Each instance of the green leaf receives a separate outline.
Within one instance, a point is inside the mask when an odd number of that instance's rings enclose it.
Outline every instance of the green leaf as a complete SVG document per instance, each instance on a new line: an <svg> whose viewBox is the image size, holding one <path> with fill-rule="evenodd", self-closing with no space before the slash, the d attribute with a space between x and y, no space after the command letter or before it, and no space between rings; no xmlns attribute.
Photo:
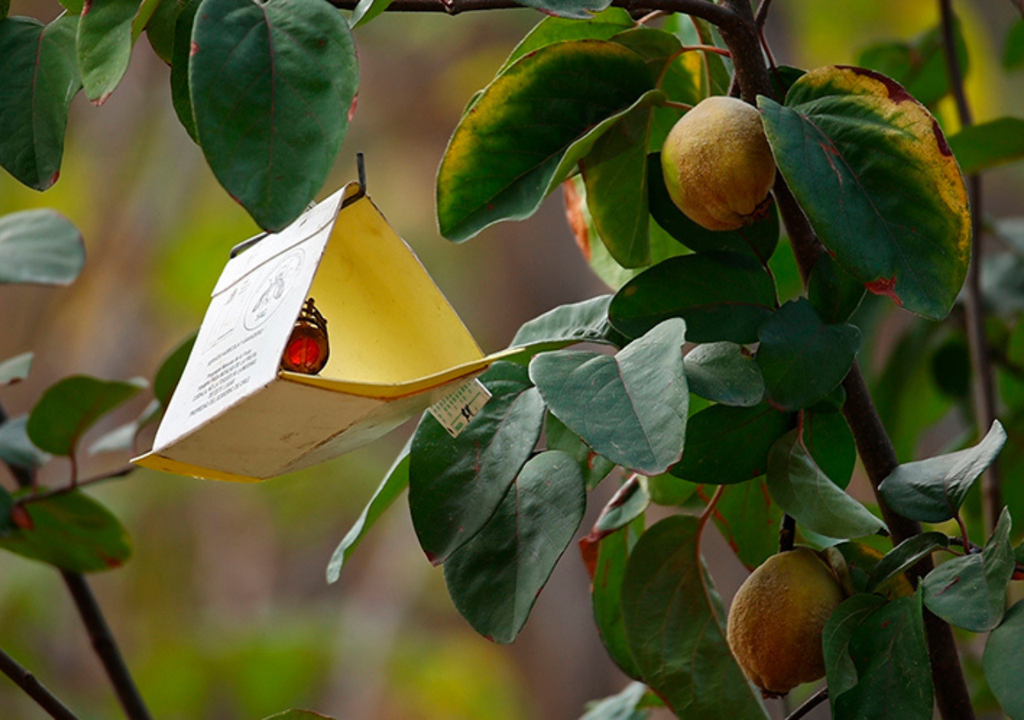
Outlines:
<svg viewBox="0 0 1024 720"><path fill-rule="evenodd" d="M921 596L919 592L914 595L885 603L862 619L853 630L849 642L848 655L857 676L856 685L832 697L833 715L837 720L849 720L864 718L898 718L910 720L931 720L933 711L933 689L927 645L924 629ZM870 606L869 601L857 601L861 605ZM848 686L848 674L841 685ZM850 620L861 619L858 612Z"/></svg>
<svg viewBox="0 0 1024 720"><path fill-rule="evenodd" d="M1015 567L1014 551L1008 539L1012 524L1008 510L1004 508L992 536L980 553L972 553L946 561L930 572L923 580L924 602L930 611L951 624L973 632L984 632L995 628L1002 620L1005 609L1007 587Z"/></svg>
<svg viewBox="0 0 1024 720"><path fill-rule="evenodd" d="M0 426L0 460L12 467L34 470L43 466L52 458L50 454L36 447L30 439L26 430L28 419L27 414L10 418Z"/></svg>
<svg viewBox="0 0 1024 720"><path fill-rule="evenodd" d="M960 171L935 119L898 84L872 71L833 65L806 73L790 90L784 107L763 96L759 101L766 132L780 170L819 237L844 269L873 293L887 295L906 309L934 320L946 317L965 279L970 252L970 215L965 187Z"/></svg>
<svg viewBox="0 0 1024 720"><path fill-rule="evenodd" d="M602 536L590 535L579 542L585 562L594 550L593 545L597 543L596 556L591 569L591 594L594 618L601 640L613 661L628 677L639 678L640 674L626 638L621 605L623 581L630 552L638 536L644 531L644 521L638 518L630 525L618 531Z"/></svg>
<svg viewBox="0 0 1024 720"><path fill-rule="evenodd" d="M13 17L0 21L0 164L20 182L37 190L46 190L57 181L62 160L69 105L82 86L75 54L75 37L78 18L66 15L45 26L31 18ZM8 267L5 261L0 267Z"/></svg>
<svg viewBox="0 0 1024 720"><path fill-rule="evenodd" d="M391 3L392 0L359 0L349 20L350 27L354 28L369 22L384 12Z"/></svg>
<svg viewBox="0 0 1024 720"><path fill-rule="evenodd" d="M561 451L547 451L527 462L493 515L475 536L451 554L444 566L445 580L455 607L477 632L496 642L509 643L515 639L527 620L534 604L559 559L571 541L582 520L586 504L586 494L582 476L574 459Z"/></svg>
<svg viewBox="0 0 1024 720"><path fill-rule="evenodd" d="M1024 158L1024 119L1009 117L1004 117L981 124L965 127L949 138L949 145L960 165L962 172L969 175Z"/></svg>
<svg viewBox="0 0 1024 720"><path fill-rule="evenodd" d="M742 564L750 570L754 569L778 551L779 535L783 513L777 504L773 503L764 479L759 478L752 481L726 487L716 506L712 517L721 534Z"/></svg>
<svg viewBox="0 0 1024 720"><path fill-rule="evenodd" d="M824 473L804 446L797 429L781 437L772 447L768 460L767 485L772 496L782 509L811 531L831 538L853 538L871 535L885 527L884 523L873 515L862 505L834 484Z"/></svg>
<svg viewBox="0 0 1024 720"><path fill-rule="evenodd" d="M886 477L879 487L880 496L894 511L913 520L935 523L951 519L956 515L964 501L972 484L995 460L1006 441L1007 435L998 419L983 440L971 448L918 461L901 464Z"/></svg>
<svg viewBox="0 0 1024 720"><path fill-rule="evenodd" d="M727 342L698 345L685 356L684 364L690 391L703 398L725 405L745 407L751 407L761 402L764 396L764 380L752 354L742 346Z"/></svg>
<svg viewBox="0 0 1024 720"><path fill-rule="evenodd" d="M587 705L587 711L579 720L646 720L651 713L640 705L648 691L645 684L638 682L632 682L618 694Z"/></svg>
<svg viewBox="0 0 1024 720"><path fill-rule="evenodd" d="M760 343L756 359L765 380L767 401L781 410L796 410L809 407L822 399L840 384L849 371L860 345L860 331L853 325L824 325L808 300L800 298L784 305L760 327Z"/></svg>
<svg viewBox="0 0 1024 720"><path fill-rule="evenodd" d="M132 23L140 7L140 0L87 0L83 7L77 34L77 55L83 83L87 97L96 105L102 105L117 86L128 67L133 44Z"/></svg>
<svg viewBox="0 0 1024 720"><path fill-rule="evenodd" d="M151 47L160 59L172 66L173 57L175 25L182 8L188 0L160 0L156 5L153 13L145 26L146 35Z"/></svg>
<svg viewBox="0 0 1024 720"><path fill-rule="evenodd" d="M982 660L986 679L1003 710L1010 717L1016 719L1024 717L1024 685L1021 681L1019 670L1024 662L1024 600L1013 605L1005 615L1001 624L988 635Z"/></svg>
<svg viewBox="0 0 1024 720"><path fill-rule="evenodd" d="M548 450L560 450L566 452L575 458L583 474L587 489L591 490L599 484L616 466L613 462L595 452L554 415L549 413L545 421L545 438Z"/></svg>
<svg viewBox="0 0 1024 720"><path fill-rule="evenodd" d="M95 572L120 567L131 555L131 544L126 531L114 515L96 500L76 491L21 505L28 519L19 522L19 528L0 538L0 547L16 554L53 565L64 570L83 573Z"/></svg>
<svg viewBox="0 0 1024 720"><path fill-rule="evenodd" d="M610 6L612 0L516 0L520 5L535 8L549 14L561 17L579 19L587 19Z"/></svg>
<svg viewBox="0 0 1024 720"><path fill-rule="evenodd" d="M160 408L158 401L152 400L137 418L118 426L99 437L95 442L91 443L88 449L88 455L94 455L109 452L125 452L135 455L135 442L141 429L159 416Z"/></svg>
<svg viewBox="0 0 1024 720"><path fill-rule="evenodd" d="M498 73L500 75L519 58L543 47L560 42L574 40L608 40L622 32L637 26L626 10L619 8L609 8L585 19L570 19L553 16L547 17L536 25L516 46Z"/></svg>
<svg viewBox="0 0 1024 720"><path fill-rule="evenodd" d="M667 318L682 317L687 323L689 341L699 343L725 341L740 343L756 342L759 327L772 313L775 303L775 288L771 277L753 257L735 252L719 251L670 258L643 272L620 289L612 301L608 316L616 329L630 337L637 337Z"/></svg>
<svg viewBox="0 0 1024 720"><path fill-rule="evenodd" d="M1014 24L1007 36L1002 61L1003 67L1009 70L1014 70L1024 66L1024 19Z"/></svg>
<svg viewBox="0 0 1024 720"><path fill-rule="evenodd" d="M729 250L753 254L762 265L767 263L778 243L780 230L778 215L773 205L766 215L752 224L734 231L718 232L707 230L690 219L672 201L666 187L659 153L652 153L648 158L649 210L655 222L677 241L697 252L708 252L718 250Z"/></svg>
<svg viewBox="0 0 1024 720"><path fill-rule="evenodd" d="M624 483L603 508L594 526L594 532L601 534L612 533L626 526L643 515L651 500L646 489L645 476L633 475Z"/></svg>
<svg viewBox="0 0 1024 720"><path fill-rule="evenodd" d="M865 294L865 288L838 265L828 253L822 252L815 263L808 282L808 300L819 316L825 324L836 324L845 323L859 306Z"/></svg>
<svg viewBox="0 0 1024 720"><path fill-rule="evenodd" d="M612 327L608 319L608 310L611 300L611 295L603 295L581 302L560 306L529 321L520 327L509 346L529 348L531 354L560 349L578 343L609 343L617 345L626 343Z"/></svg>
<svg viewBox="0 0 1024 720"><path fill-rule="evenodd" d="M298 217L321 189L344 139L358 84L358 67L351 31L340 13L328 4L291 0L262 3L251 0L203 0L194 20L189 65L189 84L199 141L207 161L222 186L242 205L262 228L278 232Z"/></svg>
<svg viewBox="0 0 1024 720"><path fill-rule="evenodd" d="M87 376L78 375L66 378L49 387L38 401L30 413L26 429L31 440L39 448L54 455L65 456L74 455L82 435L99 419L137 394L147 384L139 378L127 381L106 381Z"/></svg>
<svg viewBox="0 0 1024 720"><path fill-rule="evenodd" d="M326 570L327 583L332 584L339 579L342 568L356 548L375 523L409 485L411 438L395 460L356 521L338 545L331 557Z"/></svg>
<svg viewBox="0 0 1024 720"><path fill-rule="evenodd" d="M487 522L505 496L509 487L530 456L539 437L543 425L544 403L535 388L531 388L526 369L512 363L498 362L479 378L493 395L482 410L458 437L454 438L431 416L422 419L413 437L409 473L409 502L413 523L421 545L429 560L435 565L443 562L456 550L471 539Z"/></svg>
<svg viewBox="0 0 1024 720"><path fill-rule="evenodd" d="M186 363L194 345L197 333L193 333L179 344L164 360L156 373L153 384L153 394L162 407L167 406L183 372Z"/></svg>
<svg viewBox="0 0 1024 720"><path fill-rule="evenodd" d="M928 31L908 41L889 42L868 48L859 55L858 64L891 78L904 87L908 93L926 106L933 106L951 91L945 56L941 25ZM954 23L954 37L960 67L965 76L969 70L969 56L959 23Z"/></svg>
<svg viewBox="0 0 1024 720"><path fill-rule="evenodd" d="M0 20L8 18L10 4L10 0L0 0Z"/></svg>
<svg viewBox="0 0 1024 720"><path fill-rule="evenodd" d="M49 285L68 285L76 279L84 264L85 254L83 239L76 227L56 211L45 209L38 209L11 213L0 217L0 283L29 283Z"/></svg>
<svg viewBox="0 0 1024 720"><path fill-rule="evenodd" d="M597 40L580 40L547 45L520 58L492 81L462 118L450 140L437 175L437 208L440 231L446 237L460 243L500 220L529 218L548 194L571 173L578 160L588 153L594 142L634 105L648 102L653 96L644 93L653 89L649 69L638 55L617 43Z"/></svg>
<svg viewBox="0 0 1024 720"><path fill-rule="evenodd" d="M764 708L733 658L725 639L724 612L699 553L700 521L693 516L672 516L656 524L641 536L630 557L623 586L622 605L627 637L643 679L666 703L678 717L747 719L767 717Z"/></svg>
<svg viewBox="0 0 1024 720"><path fill-rule="evenodd" d="M586 198L592 220L609 253L622 266L628 268L643 267L651 263L648 190L647 144L651 126L652 113L650 106L638 106L628 112L596 140L591 151L579 162L586 189Z"/></svg>
<svg viewBox="0 0 1024 720"><path fill-rule="evenodd" d="M614 289L618 289L643 270L638 268L623 268L610 254L594 223L587 205L587 196L582 177L577 175L568 179L562 184L567 217L578 247L591 269L605 284ZM649 226L650 232L648 243L651 255L651 264L656 264L667 258L688 253L689 250L676 241L655 224Z"/></svg>
<svg viewBox="0 0 1024 720"><path fill-rule="evenodd" d="M0 362L0 386L11 385L22 381L28 377L34 355L32 352L26 352L8 359L4 361Z"/></svg>
<svg viewBox="0 0 1024 720"><path fill-rule="evenodd" d="M941 532L927 532L912 537L900 543L882 558L871 573L866 586L866 592L872 592L887 581L899 575L936 550L949 548L949 538Z"/></svg>
<svg viewBox="0 0 1024 720"><path fill-rule="evenodd" d="M611 357L591 352L561 351L539 355L530 363L530 376L553 414L597 452L617 464L647 475L662 473L681 456L686 427L688 395L681 351L686 325L677 319L661 324Z"/></svg>
<svg viewBox="0 0 1024 720"><path fill-rule="evenodd" d="M856 594L846 600L834 610L825 625L822 635L822 641L830 699L834 711L835 699L856 686L858 678L857 669L849 653L849 645L858 627L865 619L884 605L885 600L877 595L865 594Z"/></svg>
<svg viewBox="0 0 1024 720"><path fill-rule="evenodd" d="M695 414L689 420L685 449L680 462L669 470L673 475L698 484L737 484L765 474L768 466L768 455L773 443L790 428L789 416L763 403L749 408L714 405Z"/></svg>
<svg viewBox="0 0 1024 720"><path fill-rule="evenodd" d="M802 438L805 446L818 466L832 482L842 489L846 488L851 478L856 459L856 450L854 438L842 413L836 411L830 412L808 411L804 413Z"/></svg>
<svg viewBox="0 0 1024 720"><path fill-rule="evenodd" d="M171 64L171 75L170 79L172 104L180 123L194 142L199 142L190 86L190 62L192 46L192 32L196 14L202 0L184 0L175 22Z"/></svg>

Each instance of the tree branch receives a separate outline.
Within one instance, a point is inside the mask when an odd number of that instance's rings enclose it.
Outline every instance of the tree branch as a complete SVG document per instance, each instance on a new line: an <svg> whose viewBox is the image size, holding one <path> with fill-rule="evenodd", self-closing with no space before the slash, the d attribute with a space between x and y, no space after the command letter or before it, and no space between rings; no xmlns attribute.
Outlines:
<svg viewBox="0 0 1024 720"><path fill-rule="evenodd" d="M0 671L5 674L53 718L57 720L78 720L77 716L73 713L30 672L2 650L0 650Z"/></svg>
<svg viewBox="0 0 1024 720"><path fill-rule="evenodd" d="M983 435L996 419L996 406L991 353L984 331L984 309L981 295L980 266L983 251L982 202L981 177L977 173L967 178L969 200L971 208L971 231L973 242L973 251L966 282L964 301L966 331L973 371L973 402L979 437ZM939 0L941 20L943 49L950 85L962 127L970 127L973 123L972 112L966 96L963 74L956 48L955 31L956 19L953 12L951 0ZM998 463L993 463L982 476L983 514L985 519L986 535L993 530L1002 510L1001 478Z"/></svg>
<svg viewBox="0 0 1024 720"><path fill-rule="evenodd" d="M151 716L138 691L92 591L83 574L66 571L62 571L63 578L74 600L94 648L102 663L125 713L130 720L151 720Z"/></svg>
<svg viewBox="0 0 1024 720"><path fill-rule="evenodd" d="M613 0L612 6L625 9L632 14L641 13L657 10L693 15L719 26L734 26L737 22L737 17L732 11L709 0ZM523 9L527 7L511 0L394 0L387 8L387 12L431 12L455 15L466 12L505 9ZM340 9L352 10L358 5L358 0L327 0L332 5Z"/></svg>
<svg viewBox="0 0 1024 720"><path fill-rule="evenodd" d="M810 697L802 704L787 716L785 720L798 720L804 717L819 704L828 699L828 687L824 686Z"/></svg>

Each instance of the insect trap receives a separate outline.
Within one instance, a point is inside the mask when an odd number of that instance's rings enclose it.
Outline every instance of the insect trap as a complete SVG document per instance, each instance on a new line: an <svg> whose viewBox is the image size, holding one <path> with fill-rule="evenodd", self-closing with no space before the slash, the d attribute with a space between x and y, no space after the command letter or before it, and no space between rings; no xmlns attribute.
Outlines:
<svg viewBox="0 0 1024 720"><path fill-rule="evenodd" d="M353 182L309 210L281 232L258 236L236 247L217 284L187 364L157 432L152 451L133 461L141 466L173 473L220 480L251 481L266 479L325 461L376 439L434 404L462 424L486 399L486 391L479 383L466 384L504 353L486 357L411 250L366 195L363 182Z"/></svg>

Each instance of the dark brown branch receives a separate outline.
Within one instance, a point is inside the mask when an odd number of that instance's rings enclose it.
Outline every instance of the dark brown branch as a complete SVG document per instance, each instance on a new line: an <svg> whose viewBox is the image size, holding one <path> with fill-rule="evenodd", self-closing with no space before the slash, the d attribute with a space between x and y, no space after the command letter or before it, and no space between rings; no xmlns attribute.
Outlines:
<svg viewBox="0 0 1024 720"><path fill-rule="evenodd" d="M137 467L132 465L128 465L107 473L85 479L74 485L70 485L29 495L19 498L16 504L25 505L50 499L79 490L90 485L124 477L135 471Z"/></svg>
<svg viewBox="0 0 1024 720"><path fill-rule="evenodd" d="M78 720L77 716L73 713L30 672L2 650L0 650L0 671L6 675L28 695L45 711L53 718L57 720Z"/></svg>
<svg viewBox="0 0 1024 720"><path fill-rule="evenodd" d="M981 177L975 173L967 178L968 191L971 210L972 259L969 268L964 296L966 331L973 371L973 402L979 437L983 435L996 419L996 408L991 351L984 333L984 311L981 293L980 268L983 251L982 204ZM956 49L955 26L956 20L950 0L939 0L944 55L951 89L956 105L961 126L968 127L973 124L973 115L966 96L963 72ZM983 512L987 534L994 529L1003 507L999 466L996 462L987 469L982 478Z"/></svg>
<svg viewBox="0 0 1024 720"><path fill-rule="evenodd" d="M93 647L104 667L125 713L130 720L151 720L151 716L138 691L92 591L83 575L63 570L62 575L73 598L88 632Z"/></svg>
<svg viewBox="0 0 1024 720"><path fill-rule="evenodd" d="M728 26L735 25L737 19L735 14L728 9L708 0L613 0L612 6L623 8L633 14L659 10L667 12L688 14L701 18L719 26ZM393 0L386 10L390 12L437 12L455 15L465 12L506 9L522 9L526 7L511 0ZM352 10L358 5L358 0L327 0L336 8Z"/></svg>

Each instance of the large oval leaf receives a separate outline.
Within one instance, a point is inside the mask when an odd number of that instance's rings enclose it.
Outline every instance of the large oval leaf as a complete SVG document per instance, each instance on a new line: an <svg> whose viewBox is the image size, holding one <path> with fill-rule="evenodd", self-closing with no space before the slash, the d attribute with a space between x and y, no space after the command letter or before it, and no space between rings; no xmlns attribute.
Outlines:
<svg viewBox="0 0 1024 720"><path fill-rule="evenodd" d="M423 418L413 437L409 473L409 502L413 523L422 548L433 564L441 564L453 552L471 539L485 525L504 497L510 485L528 459L541 433L545 405L536 390L531 388L525 367L499 361L480 378L493 396L464 431L455 439L430 415Z"/></svg>
<svg viewBox="0 0 1024 720"><path fill-rule="evenodd" d="M119 83L128 67L133 44L133 22L140 6L140 0L89 0L84 4L78 29L77 44L77 53L86 95L96 105L103 104Z"/></svg>
<svg viewBox="0 0 1024 720"><path fill-rule="evenodd" d="M967 449L899 465L879 486L880 497L895 511L912 520L935 523L951 519L956 515L964 501L971 486L996 459L1007 440L1007 433L998 419L980 443Z"/></svg>
<svg viewBox="0 0 1024 720"><path fill-rule="evenodd" d="M765 388L763 377L751 353L743 347L734 343L723 342L699 345L685 356L685 368L691 392L705 399L731 406L751 407L760 403L764 396Z"/></svg>
<svg viewBox="0 0 1024 720"><path fill-rule="evenodd" d="M595 39L549 44L522 57L491 82L461 120L449 142L437 177L437 212L441 234L454 241L464 241L491 224L504 220L528 218L552 189L564 180L601 134L654 87L648 68L638 55L619 44Z"/></svg>
<svg viewBox="0 0 1024 720"><path fill-rule="evenodd" d="M749 570L753 570L778 551L779 537L783 512L768 494L764 477L752 481L730 486L725 488L713 513L712 517L721 534L740 561Z"/></svg>
<svg viewBox="0 0 1024 720"><path fill-rule="evenodd" d="M647 475L662 473L681 456L687 418L688 395L681 351L686 326L678 319L665 322L612 357L595 353L566 351L541 354L530 363L530 376L554 415L600 454L617 464Z"/></svg>
<svg viewBox="0 0 1024 720"><path fill-rule="evenodd" d="M673 516L659 522L642 535L629 559L623 586L622 606L627 638L644 681L661 696L678 717L742 720L767 717L763 706L733 658L725 638L725 614L699 552L700 521L693 516Z"/></svg>
<svg viewBox="0 0 1024 720"><path fill-rule="evenodd" d="M873 515L862 505L834 484L822 471L804 445L797 430L793 430L778 440L772 448L768 460L767 486L773 498L783 510L813 532L832 538L852 538L870 535L885 527L884 523Z"/></svg>
<svg viewBox="0 0 1024 720"><path fill-rule="evenodd" d="M621 606L623 580L630 551L644 528L644 518L638 518L624 528L595 540L593 534L580 540L580 547L585 561L593 557L593 543L597 541L596 556L592 565L591 592L594 620L601 640L610 657L625 674L635 679L641 676L626 639Z"/></svg>
<svg viewBox="0 0 1024 720"><path fill-rule="evenodd" d="M704 483L717 485L742 483L764 474L768 466L768 455L773 443L789 429L791 416L763 403L753 407L732 407L724 405L714 405L695 414L690 418L685 448L680 462L671 468L672 475L697 483Z"/></svg>
<svg viewBox="0 0 1024 720"><path fill-rule="evenodd" d="M843 268L873 292L888 295L906 309L929 318L940 319L948 313L965 279L970 253L970 216L963 177L937 123L928 111L895 82L870 70L834 65L809 72L793 85L783 106L767 98L759 98L765 129L779 168L820 238Z"/></svg>
<svg viewBox="0 0 1024 720"><path fill-rule="evenodd" d="M0 283L33 283L51 285L68 285L77 277L85 263L85 251L82 236L75 226L57 212L49 209L39 209L11 213L0 217Z"/></svg>
<svg viewBox="0 0 1024 720"><path fill-rule="evenodd" d="M756 358L765 381L767 401L779 409L792 411L809 407L823 398L840 384L849 371L860 345L860 333L857 327L849 324L827 325L822 322L809 302L804 297L787 303L762 325L759 332L760 342Z"/></svg>
<svg viewBox="0 0 1024 720"><path fill-rule="evenodd" d="M726 251L681 256L670 258L643 272L620 289L609 308L609 317L614 327L629 337L637 337L667 318L681 317L686 321L688 340L698 343L724 341L739 343L756 342L759 327L772 313L775 303L775 287L771 277L756 259L749 255Z"/></svg>
<svg viewBox="0 0 1024 720"><path fill-rule="evenodd" d="M583 517L586 503L586 494L580 469L572 457L562 451L549 451L536 456L527 463L486 525L468 542L453 553L444 565L444 575L453 603L466 620L481 634L497 642L512 642L524 625L540 592L546 583L556 563L571 541Z"/></svg>
<svg viewBox="0 0 1024 720"><path fill-rule="evenodd" d="M914 595L883 604L872 612L852 614L843 618L857 623L849 634L847 662L852 661L852 669L856 674L856 684L831 698L834 716L838 720L851 720L863 718L898 718L910 720L930 720L933 715L933 688L928 651L924 628L921 595L919 591ZM858 602L862 607L874 601L860 600L866 596L855 596L846 603ZM831 691L832 677L830 673L829 679ZM836 613L843 612L843 605ZM827 625L826 634L832 629Z"/></svg>
<svg viewBox="0 0 1024 720"><path fill-rule="evenodd" d="M1014 552L1009 540L1012 523L1008 510L1004 508L992 536L980 553L973 553L946 561L930 572L922 581L925 604L930 611L953 625L974 632L983 632L993 629L1001 622L1005 609L1007 587L1015 568Z"/></svg>
<svg viewBox="0 0 1024 720"><path fill-rule="evenodd" d="M65 456L73 455L82 436L97 420L135 395L146 386L145 382L137 379L126 381L106 381L87 376L72 376L58 382L47 389L31 411L26 428L30 438L37 447L54 455Z"/></svg>
<svg viewBox="0 0 1024 720"><path fill-rule="evenodd" d="M1012 718L1024 718L1024 683L1021 683L1020 669L1024 663L1024 601L1019 601L1006 614L1002 622L988 637L983 656L983 665L986 679L1005 713Z"/></svg>
<svg viewBox="0 0 1024 720"><path fill-rule="evenodd" d="M0 548L74 572L88 573L119 567L131 556L131 544L126 531L114 515L97 501L79 492L71 492L35 502L21 504L24 513L19 523L19 528L0 538Z"/></svg>
<svg viewBox="0 0 1024 720"><path fill-rule="evenodd" d="M0 25L0 164L23 184L38 190L45 190L54 184L58 178L63 152L69 104L82 86L75 53L77 17L65 15L46 26L33 19L20 17L5 19Z"/></svg>
<svg viewBox="0 0 1024 720"><path fill-rule="evenodd" d="M299 216L323 185L344 138L358 83L357 61L351 33L340 13L328 4L295 0L276 0L264 3L251 0L203 0L194 19L189 65L189 85L199 142L209 165L224 188L243 205L257 223L266 230L278 231Z"/></svg>

